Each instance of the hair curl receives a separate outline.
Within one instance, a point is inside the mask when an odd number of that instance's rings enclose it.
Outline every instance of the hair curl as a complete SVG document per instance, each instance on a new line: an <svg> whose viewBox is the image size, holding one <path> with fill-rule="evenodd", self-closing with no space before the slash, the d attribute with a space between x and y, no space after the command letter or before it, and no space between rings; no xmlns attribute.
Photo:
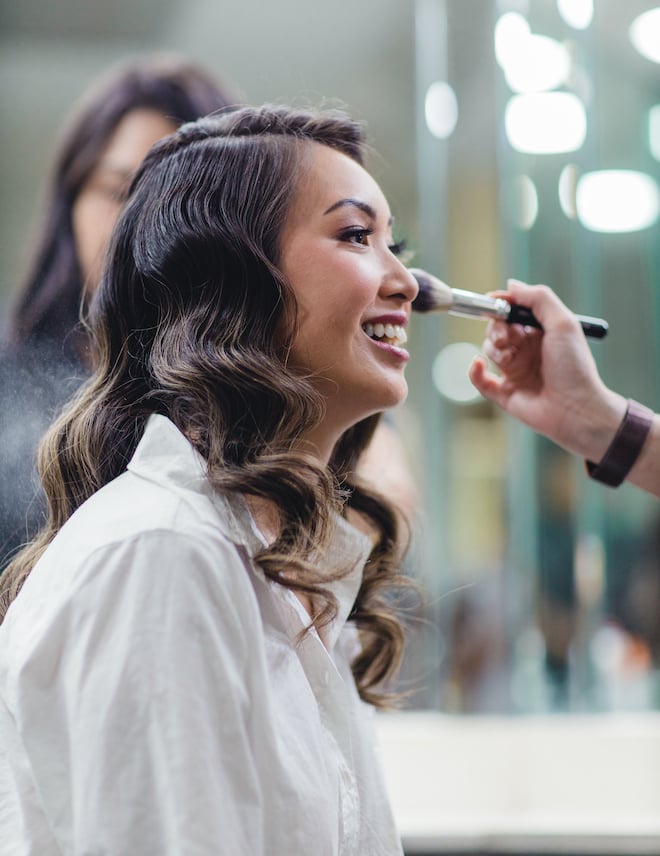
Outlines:
<svg viewBox="0 0 660 856"><path fill-rule="evenodd" d="M98 489L125 470L151 413L163 413L187 436L207 462L208 476L216 490L272 500L279 512L279 537L255 557L269 579L313 596L317 610L312 622L320 628L336 614L336 600L324 587L329 575L318 571L315 560L331 535L333 513L357 512L369 522L377 537L350 620L359 626L363 648L352 668L363 699L383 704L382 682L394 674L402 656L403 631L388 598L391 587L403 583L396 566L402 555L396 514L387 502L358 481L355 472L358 457L373 433L378 417L368 418L343 434L327 467L296 449L299 438L323 418L324 402L310 379L299 376L287 364L287 355L296 331L296 303L291 288L278 267L280 237L295 192L311 158L311 141L327 145L362 163L364 144L360 126L337 111L315 113L276 107L242 109L185 125L153 148L139 170L114 233L104 277L91 306L90 327L99 361L94 375L45 438L40 451L40 472L49 504L48 526L14 561L3 576L2 609L6 610L40 555L71 514ZM341 578L349 569L337 566L329 578Z"/></svg>

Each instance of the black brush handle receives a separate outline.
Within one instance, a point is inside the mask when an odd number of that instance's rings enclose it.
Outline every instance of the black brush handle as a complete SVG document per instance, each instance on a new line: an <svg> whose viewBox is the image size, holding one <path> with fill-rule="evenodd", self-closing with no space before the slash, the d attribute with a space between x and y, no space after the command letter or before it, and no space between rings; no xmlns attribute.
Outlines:
<svg viewBox="0 0 660 856"><path fill-rule="evenodd" d="M603 319L586 316L576 315L586 336L591 338L602 339L607 335L609 327L608 322ZM515 304L510 304L511 308L506 322L543 329L541 324L533 314L529 308Z"/></svg>

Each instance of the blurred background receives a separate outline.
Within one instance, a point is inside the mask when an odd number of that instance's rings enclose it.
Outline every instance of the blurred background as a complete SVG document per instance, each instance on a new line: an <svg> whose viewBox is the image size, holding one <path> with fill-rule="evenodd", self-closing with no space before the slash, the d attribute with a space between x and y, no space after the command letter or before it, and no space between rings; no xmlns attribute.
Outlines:
<svg viewBox="0 0 660 856"><path fill-rule="evenodd" d="M370 164L396 215L396 239L406 238L420 265L458 288L481 292L504 286L507 276L550 284L576 312L608 318L611 333L591 347L607 384L659 410L660 286L660 7L650 0L366 0L350 4L300 0L27 0L5 3L0 8L0 314L4 314L24 268L54 139L68 109L96 76L118 60L146 51L173 50L203 64L247 102L338 104L366 122L375 154ZM413 710L503 716L651 712L660 708L660 509L657 502L624 485L615 491L587 480L582 464L499 414L475 395L465 370L483 337L484 322L445 316L415 317L410 337L410 399L395 417L420 494L409 571L423 580L427 601L414 614L412 643L401 681Z"/></svg>

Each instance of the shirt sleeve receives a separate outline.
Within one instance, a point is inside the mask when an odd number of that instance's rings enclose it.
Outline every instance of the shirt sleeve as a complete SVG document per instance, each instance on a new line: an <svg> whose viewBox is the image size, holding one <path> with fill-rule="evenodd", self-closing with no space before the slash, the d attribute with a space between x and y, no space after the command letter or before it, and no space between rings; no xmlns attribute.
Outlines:
<svg viewBox="0 0 660 856"><path fill-rule="evenodd" d="M75 577L81 583L41 636L17 681L17 709L28 755L63 853L137 853L146 856L263 854L260 776L252 750L250 703L259 612L247 571L233 545L219 538L212 542L169 531L149 532L94 552Z"/></svg>

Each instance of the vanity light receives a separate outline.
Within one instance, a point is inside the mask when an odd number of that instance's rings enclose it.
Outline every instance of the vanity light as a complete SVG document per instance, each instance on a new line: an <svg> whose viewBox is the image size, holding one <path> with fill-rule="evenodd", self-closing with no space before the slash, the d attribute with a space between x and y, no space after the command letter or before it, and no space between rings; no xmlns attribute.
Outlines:
<svg viewBox="0 0 660 856"><path fill-rule="evenodd" d="M427 91L425 101L425 118L428 129L436 138L445 139L452 134L458 119L458 103L453 89L449 83L442 81L436 81L430 85Z"/></svg>
<svg viewBox="0 0 660 856"><path fill-rule="evenodd" d="M518 151L527 153L548 154L575 151L581 147L586 137L587 123L584 107L578 96L567 92L543 92L515 95L510 98L505 111L505 132L511 146Z"/></svg>
<svg viewBox="0 0 660 856"><path fill-rule="evenodd" d="M654 224L657 220L660 213L660 193L657 182L648 174L629 170L604 170L586 173L578 180L576 194L576 205L579 221L589 230L609 233L638 231Z"/></svg>
<svg viewBox="0 0 660 856"><path fill-rule="evenodd" d="M558 11L563 19L567 24L575 29L581 30L585 29L592 23L594 10L593 0L557 0Z"/></svg>
<svg viewBox="0 0 660 856"><path fill-rule="evenodd" d="M523 93L552 90L566 83L570 75L571 67L571 58L565 45L550 37L532 33L528 23L522 15L511 12L501 16L495 27L495 50L497 62L502 68L508 85L514 92Z"/></svg>
<svg viewBox="0 0 660 856"><path fill-rule="evenodd" d="M656 7L641 14L633 21L629 29L629 37L635 48L646 58L654 62L660 63L660 7Z"/></svg>

